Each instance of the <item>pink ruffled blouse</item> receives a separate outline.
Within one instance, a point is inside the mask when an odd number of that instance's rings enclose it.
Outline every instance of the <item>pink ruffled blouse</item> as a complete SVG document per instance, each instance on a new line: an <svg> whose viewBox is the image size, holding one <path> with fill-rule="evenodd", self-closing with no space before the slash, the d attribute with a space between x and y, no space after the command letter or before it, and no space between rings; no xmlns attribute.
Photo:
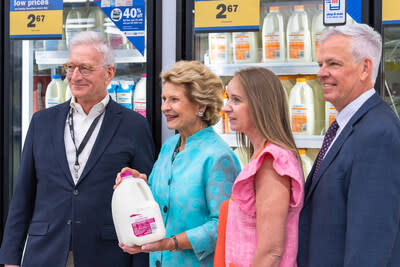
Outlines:
<svg viewBox="0 0 400 267"><path fill-rule="evenodd" d="M289 176L291 184L290 206L286 226L285 249L279 267L297 267L296 259L298 247L298 224L300 211L303 205L304 185L304 178L300 163L292 152L288 150L272 144L268 143L255 159L254 159L246 165L237 178L232 189L232 196L229 204L226 234L226 266L246 267L251 266L257 245L256 224L256 201L254 183L255 175L261 166L266 155L272 156L273 160L273 168L280 176Z"/></svg>

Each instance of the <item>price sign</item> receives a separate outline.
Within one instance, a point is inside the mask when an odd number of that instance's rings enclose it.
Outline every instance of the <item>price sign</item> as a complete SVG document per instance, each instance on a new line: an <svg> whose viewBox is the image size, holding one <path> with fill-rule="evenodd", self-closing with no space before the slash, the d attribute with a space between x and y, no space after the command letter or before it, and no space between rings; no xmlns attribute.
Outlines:
<svg viewBox="0 0 400 267"><path fill-rule="evenodd" d="M323 22L325 26L336 25L342 25L346 24L346 0L324 0L324 13Z"/></svg>
<svg viewBox="0 0 400 267"><path fill-rule="evenodd" d="M199 32L244 31L255 31L259 30L259 24L260 0L221 0L217 1L203 0L195 0L195 31Z"/></svg>
<svg viewBox="0 0 400 267"><path fill-rule="evenodd" d="M382 0L382 24L399 24L400 22L400 13L399 15L400 2L397 0Z"/></svg>
<svg viewBox="0 0 400 267"><path fill-rule="evenodd" d="M137 50L145 57L145 26L146 20L145 16L146 12L146 4L144 0L126 1L102 1L96 0L95 2L104 12L110 19L112 24L113 23L118 27L121 32L123 32L128 39Z"/></svg>
<svg viewBox="0 0 400 267"><path fill-rule="evenodd" d="M10 38L27 39L33 39L62 38L62 18L63 14L62 7L62 0L51 1L51 3L47 0L11 0L10 5Z"/></svg>

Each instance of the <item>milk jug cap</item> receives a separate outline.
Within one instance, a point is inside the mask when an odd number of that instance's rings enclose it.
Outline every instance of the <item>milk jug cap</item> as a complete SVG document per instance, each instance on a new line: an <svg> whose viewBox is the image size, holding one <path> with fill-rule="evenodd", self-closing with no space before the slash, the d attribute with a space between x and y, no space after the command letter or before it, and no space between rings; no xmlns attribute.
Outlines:
<svg viewBox="0 0 400 267"><path fill-rule="evenodd" d="M275 11L279 11L280 7L279 9L279 6L271 6L270 8L270 12Z"/></svg>
<svg viewBox="0 0 400 267"><path fill-rule="evenodd" d="M297 11L303 11L304 9L304 5L295 5L294 10Z"/></svg>
<svg viewBox="0 0 400 267"><path fill-rule="evenodd" d="M296 78L296 82L306 82L306 78L302 77L298 78Z"/></svg>
<svg viewBox="0 0 400 267"><path fill-rule="evenodd" d="M306 150L304 149L299 149L298 151L300 155L305 155L306 154Z"/></svg>
<svg viewBox="0 0 400 267"><path fill-rule="evenodd" d="M145 73L141 74L142 79L143 78L146 78L148 76L146 75L148 74Z"/></svg>
<svg viewBox="0 0 400 267"><path fill-rule="evenodd" d="M126 171L122 173L121 172L120 176L122 179L133 175L131 173L130 171Z"/></svg>
<svg viewBox="0 0 400 267"><path fill-rule="evenodd" d="M52 79L61 79L61 75L52 75Z"/></svg>

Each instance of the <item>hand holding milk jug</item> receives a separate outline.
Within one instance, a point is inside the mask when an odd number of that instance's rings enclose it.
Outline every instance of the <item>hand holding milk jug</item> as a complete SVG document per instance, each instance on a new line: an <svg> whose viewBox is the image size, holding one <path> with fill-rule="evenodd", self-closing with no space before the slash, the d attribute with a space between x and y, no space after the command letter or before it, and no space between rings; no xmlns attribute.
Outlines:
<svg viewBox="0 0 400 267"><path fill-rule="evenodd" d="M131 247L135 246L140 246L144 244L160 240L165 237L165 229L161 213L158 205L155 201L149 187L143 179L133 177L130 171L125 171L120 175L122 182L117 181L112 199L112 214L116 232L119 242Z"/></svg>

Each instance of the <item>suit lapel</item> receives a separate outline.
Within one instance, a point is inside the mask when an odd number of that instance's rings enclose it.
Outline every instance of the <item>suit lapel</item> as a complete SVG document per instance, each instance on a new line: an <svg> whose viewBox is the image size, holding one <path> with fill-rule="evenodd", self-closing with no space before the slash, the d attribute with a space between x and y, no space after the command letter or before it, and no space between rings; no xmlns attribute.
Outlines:
<svg viewBox="0 0 400 267"><path fill-rule="evenodd" d="M56 107L58 109L56 114L55 123L55 127L53 128L54 134L52 134L52 141L54 148L56 158L60 168L64 173L67 178L68 182L72 185L74 184L69 167L66 155L65 145L64 138L64 134L67 115L70 107L69 101Z"/></svg>
<svg viewBox="0 0 400 267"><path fill-rule="evenodd" d="M107 146L111 141L118 126L120 122L122 117L121 113L122 111L122 107L111 99L108 103L102 124L100 130L93 147L85 167L79 180L77 184L79 184L87 175L94 166L105 150Z"/></svg>
<svg viewBox="0 0 400 267"><path fill-rule="evenodd" d="M318 184L327 168L328 168L336 157L347 138L352 134L355 124L373 107L382 101L376 93L368 99L353 116L347 124L333 144L323 160L321 164L317 173L313 177L315 169L315 161L313 167L308 177L305 187L305 204L310 197Z"/></svg>

